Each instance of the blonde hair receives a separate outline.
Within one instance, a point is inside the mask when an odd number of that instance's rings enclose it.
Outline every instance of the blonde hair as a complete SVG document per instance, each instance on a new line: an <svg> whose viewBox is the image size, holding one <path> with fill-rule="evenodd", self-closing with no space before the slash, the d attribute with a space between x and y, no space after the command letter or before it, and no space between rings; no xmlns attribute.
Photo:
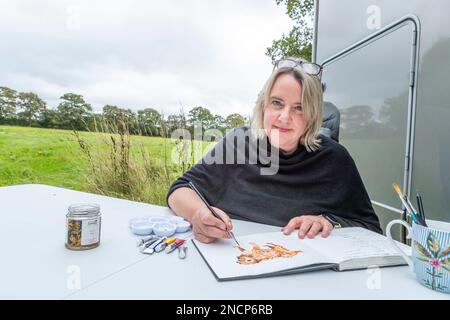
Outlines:
<svg viewBox="0 0 450 320"><path fill-rule="evenodd" d="M320 145L321 140L318 137L323 118L323 92L321 82L317 76L309 75L301 67L283 67L275 69L265 84L258 96L251 119L251 129L257 139L263 139L267 137L263 126L264 112L265 108L269 102L270 94L275 82L280 75L287 74L292 75L298 81L302 88L302 97L303 115L306 122L305 130L299 141L309 152L315 151ZM305 61L305 60L297 58L290 58L299 61Z"/></svg>

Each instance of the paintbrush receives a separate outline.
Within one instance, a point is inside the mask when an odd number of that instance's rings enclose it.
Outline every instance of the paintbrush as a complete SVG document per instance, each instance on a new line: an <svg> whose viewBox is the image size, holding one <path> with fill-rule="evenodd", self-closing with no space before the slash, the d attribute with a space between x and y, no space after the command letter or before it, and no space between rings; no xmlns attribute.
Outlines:
<svg viewBox="0 0 450 320"><path fill-rule="evenodd" d="M392 186L397 193L403 205L408 212L411 217L411 218L416 224L420 224L423 225L422 221L418 217L415 210L411 204L407 197L401 190L397 183L393 182Z"/></svg>
<svg viewBox="0 0 450 320"><path fill-rule="evenodd" d="M197 194L203 202L208 208L213 215L220 220L225 223L225 222L220 215L218 215L215 211L209 204L202 194L200 192L191 181L189 184L192 190L197 193ZM239 243L232 232L228 230L226 230L231 236L237 244L239 248L241 247Z"/></svg>

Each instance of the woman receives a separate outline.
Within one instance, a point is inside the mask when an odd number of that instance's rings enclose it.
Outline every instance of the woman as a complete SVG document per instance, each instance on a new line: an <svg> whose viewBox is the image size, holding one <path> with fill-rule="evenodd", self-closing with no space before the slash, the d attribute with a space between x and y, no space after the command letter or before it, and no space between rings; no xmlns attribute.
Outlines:
<svg viewBox="0 0 450 320"><path fill-rule="evenodd" d="M168 204L172 211L192 222L195 239L208 244L218 238L228 238L232 225L230 217L272 225L283 226L283 232L288 235L297 229L299 238L313 238L319 233L326 238L335 227L359 226L381 233L379 222L354 162L345 148L332 140L319 134L322 118L323 94L320 79L321 67L298 59L285 59L277 62L273 72L259 95L253 112L251 128L236 129L219 142L205 158L173 183L167 195ZM251 151L259 148L266 141L272 150L268 152L272 160L276 152L277 171L273 174L261 174L261 168L265 167L265 159L259 151L256 163L251 163ZM189 180L196 186L225 222L215 218L194 191L189 188ZM246 139L243 153L235 139L250 132L252 138ZM235 160L244 154L245 162ZM227 161L210 161L219 158Z"/></svg>

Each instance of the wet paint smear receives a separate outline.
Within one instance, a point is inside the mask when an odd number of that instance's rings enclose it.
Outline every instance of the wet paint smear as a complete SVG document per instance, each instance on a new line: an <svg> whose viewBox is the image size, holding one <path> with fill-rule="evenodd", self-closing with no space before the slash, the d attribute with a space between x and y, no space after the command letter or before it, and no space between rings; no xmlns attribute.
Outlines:
<svg viewBox="0 0 450 320"><path fill-rule="evenodd" d="M281 258L291 258L296 255L304 251L298 250L290 250L279 245L272 243L268 243L261 248L257 243L251 242L249 243L253 246L250 250L246 250L240 247L236 247L242 254L237 257L237 263L249 265L250 264L256 264L264 261Z"/></svg>

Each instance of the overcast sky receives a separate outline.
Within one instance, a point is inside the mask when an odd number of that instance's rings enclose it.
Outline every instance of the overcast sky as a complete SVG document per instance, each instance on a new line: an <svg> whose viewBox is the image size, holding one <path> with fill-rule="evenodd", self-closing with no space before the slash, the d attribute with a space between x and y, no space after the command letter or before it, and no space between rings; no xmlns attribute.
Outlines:
<svg viewBox="0 0 450 320"><path fill-rule="evenodd" d="M232 0L222 1L192 0L140 1L110 0L80 1L46 0L36 1L16 0L12 1L0 0L0 35L1 39L0 62L0 86L6 86L21 91L33 91L46 101L50 107L56 107L61 95L68 92L80 93L98 112L106 103L137 110L150 106L167 114L176 113L182 104L186 112L199 105L207 107L214 113L224 116L236 112L246 115L250 113L258 93L272 68L270 59L265 54L266 47L292 28L292 22L285 13L285 7L276 5L275 0Z"/></svg>

